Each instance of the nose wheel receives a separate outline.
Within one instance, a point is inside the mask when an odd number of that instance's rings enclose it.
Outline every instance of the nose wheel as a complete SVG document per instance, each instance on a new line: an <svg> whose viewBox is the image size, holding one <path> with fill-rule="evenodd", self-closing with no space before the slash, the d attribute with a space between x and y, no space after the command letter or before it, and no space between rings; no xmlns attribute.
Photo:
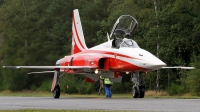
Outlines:
<svg viewBox="0 0 200 112"><path fill-rule="evenodd" d="M131 80L133 83L134 84L132 88L133 94L133 98L144 98L145 92L145 84L143 78L142 73L136 72L132 72L131 76Z"/></svg>
<svg viewBox="0 0 200 112"><path fill-rule="evenodd" d="M139 92L138 88L133 86L133 98L138 98L139 94Z"/></svg>

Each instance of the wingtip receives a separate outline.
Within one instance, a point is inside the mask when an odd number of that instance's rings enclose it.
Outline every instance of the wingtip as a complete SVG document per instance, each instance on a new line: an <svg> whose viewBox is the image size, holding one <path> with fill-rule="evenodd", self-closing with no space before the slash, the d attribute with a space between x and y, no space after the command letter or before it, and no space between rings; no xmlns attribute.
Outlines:
<svg viewBox="0 0 200 112"><path fill-rule="evenodd" d="M195 67L188 67L180 66L168 67L167 68L166 66L161 68L166 69L174 69L172 68L179 69L195 69Z"/></svg>
<svg viewBox="0 0 200 112"><path fill-rule="evenodd" d="M21 67L13 66L1 66L4 68L8 68L19 69Z"/></svg>

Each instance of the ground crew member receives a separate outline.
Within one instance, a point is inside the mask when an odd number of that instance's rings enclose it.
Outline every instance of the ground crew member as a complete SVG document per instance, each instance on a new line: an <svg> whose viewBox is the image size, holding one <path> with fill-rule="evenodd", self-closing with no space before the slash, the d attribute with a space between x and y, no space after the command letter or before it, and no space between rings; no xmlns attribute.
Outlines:
<svg viewBox="0 0 200 112"><path fill-rule="evenodd" d="M109 80L111 79L107 77L105 78L104 79L104 83L106 95L107 98L111 98L112 96L111 87L113 83Z"/></svg>
<svg viewBox="0 0 200 112"><path fill-rule="evenodd" d="M103 95L104 93L104 77L103 79L102 75L100 75L100 80L99 78L100 86L98 94L100 95L101 91Z"/></svg>

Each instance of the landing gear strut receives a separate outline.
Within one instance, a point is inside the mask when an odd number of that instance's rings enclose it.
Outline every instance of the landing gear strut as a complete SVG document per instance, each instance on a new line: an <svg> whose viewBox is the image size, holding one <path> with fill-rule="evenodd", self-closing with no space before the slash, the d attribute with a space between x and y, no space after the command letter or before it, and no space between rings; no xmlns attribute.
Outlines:
<svg viewBox="0 0 200 112"><path fill-rule="evenodd" d="M132 88L133 92L133 98L144 98L145 92L145 83L141 72L132 72L131 75L131 80L134 84Z"/></svg>

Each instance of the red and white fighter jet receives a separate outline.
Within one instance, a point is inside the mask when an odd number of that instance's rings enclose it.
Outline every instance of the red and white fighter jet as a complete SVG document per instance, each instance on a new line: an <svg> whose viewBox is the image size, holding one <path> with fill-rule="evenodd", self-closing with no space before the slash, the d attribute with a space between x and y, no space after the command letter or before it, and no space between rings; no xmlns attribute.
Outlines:
<svg viewBox="0 0 200 112"><path fill-rule="evenodd" d="M45 73L54 72L54 76L51 90L55 99L60 97L60 88L59 79L62 72L69 74L86 74L87 78L86 77L86 82L94 82L98 80L100 75L104 77L110 77L112 82L120 82L124 74L132 74L132 80L134 84L133 89L133 98L143 98L145 94L145 86L143 78L140 72L146 72L163 68L167 65L158 58L149 52L139 47L137 43L133 40L128 38L133 32L138 24L135 18L129 15L123 15L119 17L114 25L110 35L107 34L108 41L106 42L91 48L87 48L85 41L81 23L79 14L78 9L73 10L72 31L72 38L71 55L63 57L56 62L56 66L2 66L5 68L24 68L47 69L54 69L53 71L33 72L31 73Z"/></svg>

